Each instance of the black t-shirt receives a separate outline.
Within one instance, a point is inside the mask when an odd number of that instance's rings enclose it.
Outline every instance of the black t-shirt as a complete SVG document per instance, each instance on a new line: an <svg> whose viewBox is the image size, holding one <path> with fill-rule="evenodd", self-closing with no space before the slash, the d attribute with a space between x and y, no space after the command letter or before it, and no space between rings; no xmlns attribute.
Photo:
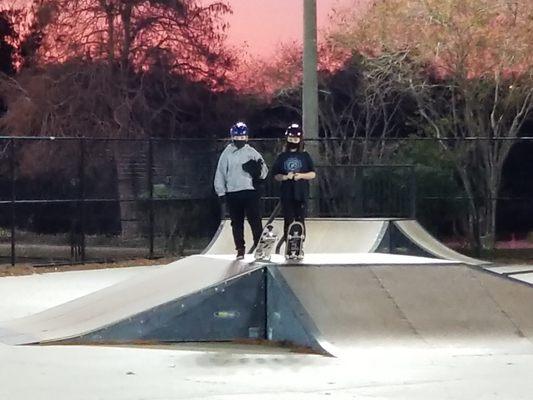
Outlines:
<svg viewBox="0 0 533 400"><path fill-rule="evenodd" d="M307 152L295 152L285 151L278 156L272 167L272 174L275 175L281 174L285 175L290 172L297 173L305 173L314 171L314 164L310 156ZM300 201L304 201L308 199L309 195L309 181L304 179L296 181L292 180L281 181L281 199L292 199Z"/></svg>

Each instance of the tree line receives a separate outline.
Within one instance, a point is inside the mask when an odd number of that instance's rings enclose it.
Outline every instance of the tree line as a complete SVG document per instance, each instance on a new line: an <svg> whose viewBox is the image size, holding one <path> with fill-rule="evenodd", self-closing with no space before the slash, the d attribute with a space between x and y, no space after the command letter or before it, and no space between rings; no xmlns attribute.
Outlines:
<svg viewBox="0 0 533 400"><path fill-rule="evenodd" d="M420 169L421 177L430 181L446 172L446 195L464 197L461 228L478 248L493 248L503 170L516 142L532 126L533 90L533 4L527 0L383 0L374 2L362 15L361 10L341 9L332 16L331 28L323 35L320 51L319 111L322 161L329 164L384 163L405 160L430 164ZM224 138L229 125L240 118L249 122L258 137L278 137L287 123L301 118L301 50L298 45L288 44L267 60L250 61L241 50L227 46L225 16L231 9L224 1L202 2L188 0L33 0L29 9L5 8L0 12L0 130L2 134L140 138L149 136L164 138ZM22 171L31 176L39 173L32 160L54 156L36 145L28 151ZM120 145L113 150L117 163L129 155ZM432 139L432 146L422 141L401 141L406 138Z"/></svg>

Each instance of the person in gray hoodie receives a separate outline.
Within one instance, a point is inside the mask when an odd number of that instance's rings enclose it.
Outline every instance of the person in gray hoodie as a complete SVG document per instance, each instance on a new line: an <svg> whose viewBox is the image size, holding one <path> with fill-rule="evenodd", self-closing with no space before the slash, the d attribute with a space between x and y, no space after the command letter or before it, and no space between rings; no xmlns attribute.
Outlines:
<svg viewBox="0 0 533 400"><path fill-rule="evenodd" d="M260 196L254 183L266 178L268 169L261 154L247 143L248 139L248 129L245 123L238 122L229 130L232 142L226 146L219 158L214 180L214 188L221 201L227 203L231 221L232 231L238 259L244 258L245 251L244 226L245 215L248 220L253 234L254 245L258 244L262 231L262 224L260 212Z"/></svg>

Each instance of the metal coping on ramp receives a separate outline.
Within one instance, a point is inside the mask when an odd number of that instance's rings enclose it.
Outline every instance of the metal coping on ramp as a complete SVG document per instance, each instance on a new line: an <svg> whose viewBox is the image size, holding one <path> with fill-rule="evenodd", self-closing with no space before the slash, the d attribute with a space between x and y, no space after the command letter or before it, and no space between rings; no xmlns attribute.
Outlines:
<svg viewBox="0 0 533 400"><path fill-rule="evenodd" d="M269 261L254 261L253 255L246 255L243 261L250 263L260 263L265 265L288 266L316 266L327 268L331 266L337 266L353 267L373 265L411 265L430 264L434 266L460 264L456 261L400 254L376 253L306 253L303 259L299 260L286 259L284 255L276 254L272 255ZM211 258L223 260L231 260L233 255L210 255Z"/></svg>

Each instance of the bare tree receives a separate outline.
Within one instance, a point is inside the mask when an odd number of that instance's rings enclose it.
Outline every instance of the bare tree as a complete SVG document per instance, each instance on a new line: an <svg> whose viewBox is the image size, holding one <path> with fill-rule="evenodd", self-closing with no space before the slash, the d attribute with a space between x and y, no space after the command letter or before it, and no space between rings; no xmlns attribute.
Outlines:
<svg viewBox="0 0 533 400"><path fill-rule="evenodd" d="M223 43L226 25L221 17L230 11L230 7L220 0L206 5L195 0L44 0L39 9L47 9L53 22L47 25L46 38L41 56L46 61L64 60L68 58L97 59L105 59L111 64L118 64L124 71L132 68L145 70L154 64L164 62L172 70L191 77L209 79L214 83L221 78L232 61L225 49Z"/></svg>
<svg viewBox="0 0 533 400"><path fill-rule="evenodd" d="M34 0L33 14L42 33L40 44L33 52L36 69L26 68L13 80L4 79L1 83L8 102L8 111L0 121L0 127L5 133L27 135L111 137L132 138L144 137L148 134L172 137L192 120L199 121L199 110L206 114L207 104L199 106L201 96L208 97L205 93L226 88L225 77L233 62L224 46L225 25L220 17L230 9L224 2L215 2L208 5L192 0ZM138 146L121 143L115 147L114 156L117 170L119 193L124 198L136 197L136 187L131 170L143 168L145 160L139 154ZM128 221L136 219L133 203L123 203L121 209L122 219ZM136 231L137 227L128 228L126 223L123 227L123 232ZM43 150L33 148L33 156Z"/></svg>
<svg viewBox="0 0 533 400"><path fill-rule="evenodd" d="M399 135L405 117L403 108L405 103L406 91L397 81L391 78L403 62L403 56L391 54L373 58L354 56L340 69L322 77L319 108L321 128L324 138L322 145L322 152L327 165L377 164L386 161L395 151L397 144L389 140ZM349 206L348 214L355 215L362 211L361 187L364 171L357 168L335 168L322 171L319 178L323 193L327 193L330 200L327 207L337 213ZM350 184L338 185L340 179Z"/></svg>
<svg viewBox="0 0 533 400"><path fill-rule="evenodd" d="M406 90L393 78L401 68L405 58L405 54L385 54L378 57L372 58L358 56L351 59L343 69L334 72L323 80L320 113L321 126L325 138L334 140L324 142L328 148L326 155L330 162L338 164L368 163L378 163L389 156L394 151L387 143L387 139L396 137L404 119L402 107L406 96Z"/></svg>
<svg viewBox="0 0 533 400"><path fill-rule="evenodd" d="M443 82L433 83L426 79L410 80L412 92L417 101L418 112L425 124L424 132L438 139L443 150L449 153L456 164L456 168L468 198L471 231L473 239L478 240L477 246L490 249L494 246L498 197L503 166L511 148L515 143L523 125L533 108L533 75L527 76L521 74L520 79L504 79L498 75L493 79L470 79L466 82L451 78Z"/></svg>
<svg viewBox="0 0 533 400"><path fill-rule="evenodd" d="M501 180L501 171L510 149L524 122L533 109L533 32L531 28L533 4L526 0L426 0L419 2L394 0L375 3L363 20L346 17L340 29L332 34L331 41L344 48L356 48L366 54L373 56L405 51L409 56L409 60L394 78L409 88L416 101L419 118L413 121L420 131L439 139L443 150L448 152L456 162L457 172L469 197L470 225L473 236L479 245L492 250L494 244L497 201Z"/></svg>

